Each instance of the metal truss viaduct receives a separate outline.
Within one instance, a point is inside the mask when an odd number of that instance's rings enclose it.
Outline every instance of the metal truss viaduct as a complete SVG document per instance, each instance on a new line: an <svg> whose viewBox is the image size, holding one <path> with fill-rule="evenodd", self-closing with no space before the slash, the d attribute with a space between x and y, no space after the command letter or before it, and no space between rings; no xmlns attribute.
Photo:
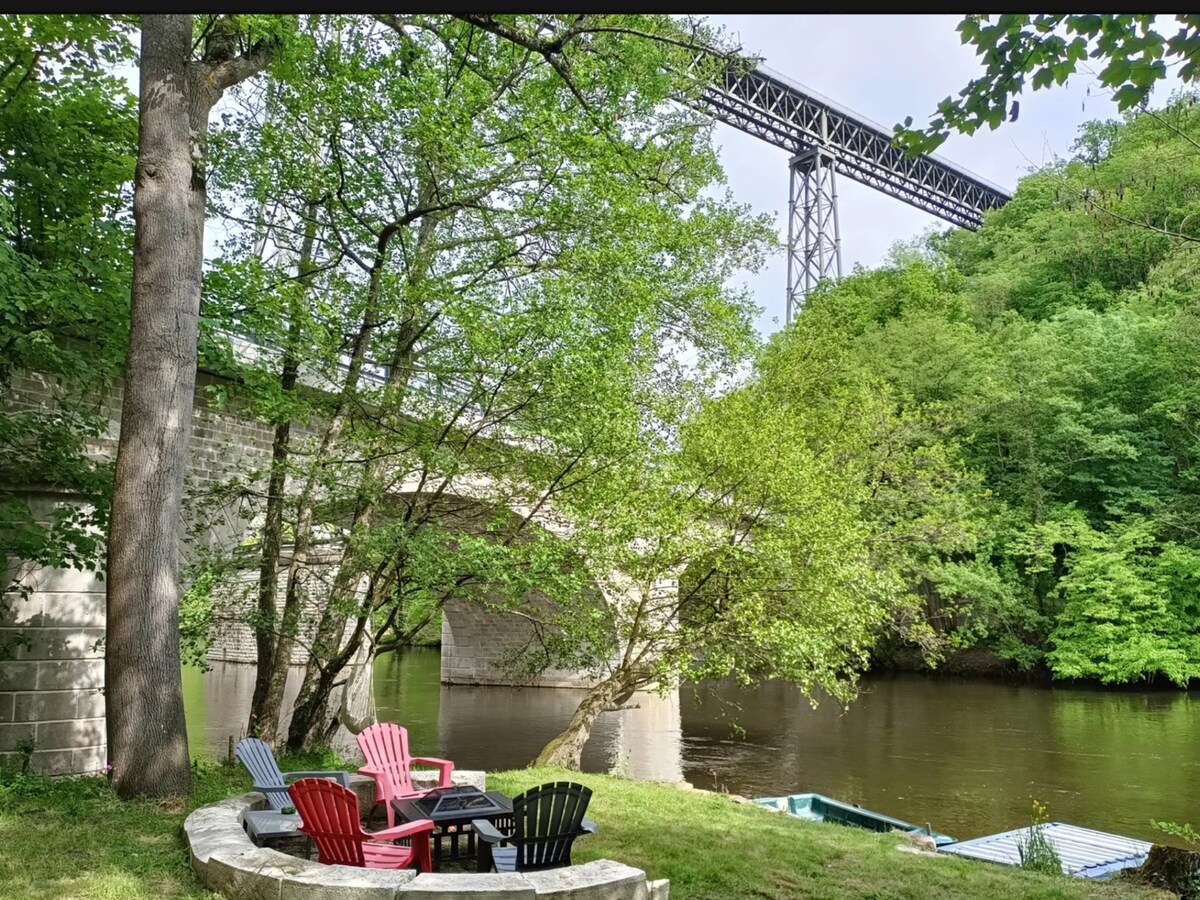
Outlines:
<svg viewBox="0 0 1200 900"><path fill-rule="evenodd" d="M1003 205L1012 197L1007 191L933 154L910 158L892 144L892 132L761 64L746 73L731 64L719 80L710 86L696 105L718 120L790 152L786 320L789 324L809 293L821 279L842 276L841 243L835 175L841 174L957 225L975 230L982 224L983 211Z"/></svg>

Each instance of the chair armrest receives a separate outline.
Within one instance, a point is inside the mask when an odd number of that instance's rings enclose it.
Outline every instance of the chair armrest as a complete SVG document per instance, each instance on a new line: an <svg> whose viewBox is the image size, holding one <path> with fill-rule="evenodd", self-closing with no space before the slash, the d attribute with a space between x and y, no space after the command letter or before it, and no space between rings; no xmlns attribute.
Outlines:
<svg viewBox="0 0 1200 900"><path fill-rule="evenodd" d="M493 823L485 819L472 820L471 827L477 835L480 840L485 841L490 844L502 842L511 839L512 834L505 835L497 829Z"/></svg>
<svg viewBox="0 0 1200 900"><path fill-rule="evenodd" d="M292 794L289 794L287 785L254 785L254 789L264 796L272 809L277 809L277 806L271 802L271 797L283 797L279 806L288 806L292 805Z"/></svg>
<svg viewBox="0 0 1200 900"><path fill-rule="evenodd" d="M583 817L581 824L581 828L585 833L594 834L598 834L598 824L589 818Z"/></svg>
<svg viewBox="0 0 1200 900"><path fill-rule="evenodd" d="M424 764L441 768L446 766L453 767L454 765L453 761L439 758L427 757L411 757L411 763L417 763Z"/></svg>
<svg viewBox="0 0 1200 900"><path fill-rule="evenodd" d="M302 778L303 777L323 777L335 779L344 787L349 788L349 773L344 771L301 771L297 772L291 772L281 773L285 780Z"/></svg>
<svg viewBox="0 0 1200 900"><path fill-rule="evenodd" d="M365 765L357 770L358 774L371 777L376 781L377 789L377 799L386 799L398 796L398 792L393 789L392 781L390 775L385 770L368 765Z"/></svg>
<svg viewBox="0 0 1200 900"><path fill-rule="evenodd" d="M440 773L438 787L448 787L452 786L452 780L451 775L455 765L452 761L438 758L428 757L411 757L410 764L419 764L438 767Z"/></svg>
<svg viewBox="0 0 1200 900"><path fill-rule="evenodd" d="M379 841L390 841L430 832L434 829L435 823L429 819L420 819L407 823L367 834L368 839Z"/></svg>

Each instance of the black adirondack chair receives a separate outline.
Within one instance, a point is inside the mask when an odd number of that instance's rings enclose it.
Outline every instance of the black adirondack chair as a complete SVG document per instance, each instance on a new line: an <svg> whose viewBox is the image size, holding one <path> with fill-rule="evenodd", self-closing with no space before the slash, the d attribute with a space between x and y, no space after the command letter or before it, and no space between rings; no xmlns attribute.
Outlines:
<svg viewBox="0 0 1200 900"><path fill-rule="evenodd" d="M592 793L585 785L568 782L555 782L537 786L514 798L511 823L499 818L494 822L481 819L471 822L478 839L478 870L486 872L494 866L497 872L529 871L569 866L572 846L578 836L598 833L598 825L584 816ZM508 833L501 832L500 828L509 828Z"/></svg>
<svg viewBox="0 0 1200 900"><path fill-rule="evenodd" d="M292 800L288 793L287 781L307 777L333 778L345 788L350 788L349 773L342 771L322 771L282 772L269 745L257 738L248 737L240 740L235 749L235 754L252 776L254 790L264 793L269 810L247 811L241 815L243 827L254 844L261 845L265 840L297 834L301 818L294 812L284 813L283 809L292 807Z"/></svg>

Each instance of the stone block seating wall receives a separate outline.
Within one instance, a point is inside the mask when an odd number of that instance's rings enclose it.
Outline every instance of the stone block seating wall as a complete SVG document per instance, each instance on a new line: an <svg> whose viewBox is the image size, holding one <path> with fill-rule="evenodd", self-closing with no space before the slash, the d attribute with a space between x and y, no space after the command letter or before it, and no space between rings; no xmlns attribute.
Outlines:
<svg viewBox="0 0 1200 900"><path fill-rule="evenodd" d="M668 900L669 884L666 880L649 881L643 871L611 860L600 860L542 872L491 874L416 873L412 870L391 871L322 864L253 845L238 822L244 810L266 808L262 794L253 792L196 809L185 821L184 830L194 871L205 886L228 897L250 900ZM371 808L374 795L374 781L354 774L350 779L364 815ZM454 781L486 789L485 772L456 771ZM414 773L414 782L432 784L435 773Z"/></svg>

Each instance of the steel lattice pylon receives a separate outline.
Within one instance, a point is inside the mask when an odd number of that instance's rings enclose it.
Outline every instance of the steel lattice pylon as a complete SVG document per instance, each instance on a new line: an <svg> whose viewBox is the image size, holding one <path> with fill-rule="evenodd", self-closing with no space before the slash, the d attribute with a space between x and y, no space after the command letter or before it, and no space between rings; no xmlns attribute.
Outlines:
<svg viewBox="0 0 1200 900"><path fill-rule="evenodd" d="M787 255L787 289L786 322L790 324L794 315L802 307L804 299L823 278L840 278L842 272L840 231L837 206L836 175L831 159L820 150L815 149L796 155L790 162L789 217Z"/></svg>

